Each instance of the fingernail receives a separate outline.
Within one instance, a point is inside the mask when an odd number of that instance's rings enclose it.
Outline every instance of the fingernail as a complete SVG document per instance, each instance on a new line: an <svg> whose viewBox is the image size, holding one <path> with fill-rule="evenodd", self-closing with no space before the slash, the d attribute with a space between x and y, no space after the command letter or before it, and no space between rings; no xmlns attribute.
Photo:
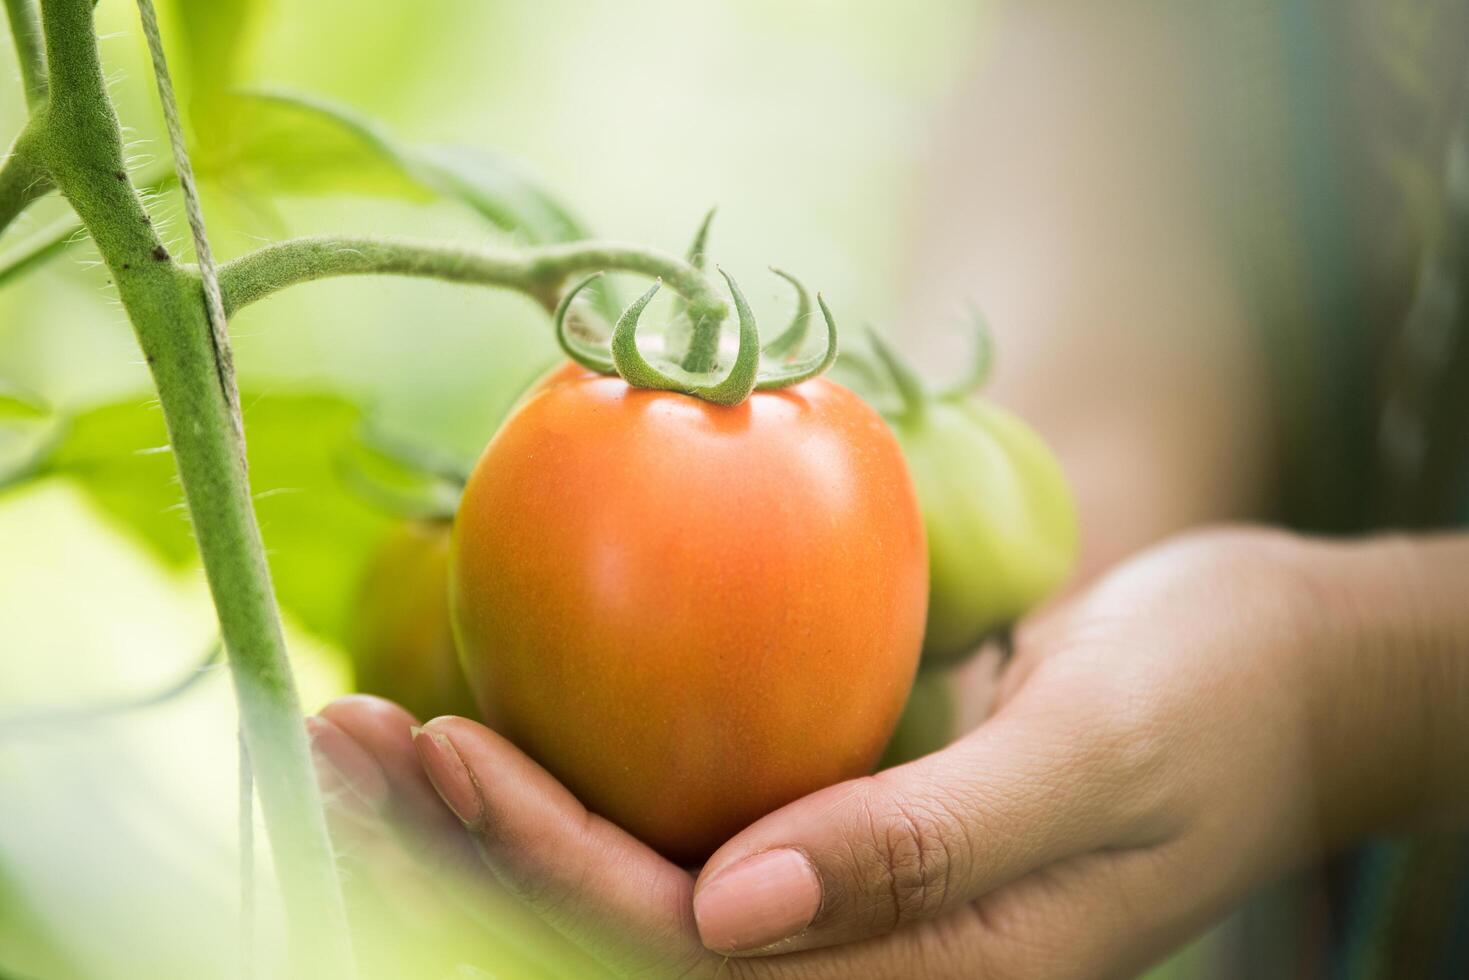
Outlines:
<svg viewBox="0 0 1469 980"><path fill-rule="evenodd" d="M483 809L479 792L467 767L449 739L442 734L427 729L415 727L412 731L413 743L430 780L443 800L463 823L472 824L480 818Z"/></svg>
<svg viewBox="0 0 1469 980"><path fill-rule="evenodd" d="M322 718L311 716L306 719L306 726L310 740L312 753L319 775L319 782L329 804L341 805L347 801L356 801L375 812L385 804L388 794L387 779L376 761L346 734Z"/></svg>
<svg viewBox="0 0 1469 980"><path fill-rule="evenodd" d="M694 914L702 942L712 951L726 953L760 948L794 936L810 925L821 905L821 886L814 869L804 855L793 849L785 848L766 852L743 860L718 875L699 890L694 899Z"/></svg>

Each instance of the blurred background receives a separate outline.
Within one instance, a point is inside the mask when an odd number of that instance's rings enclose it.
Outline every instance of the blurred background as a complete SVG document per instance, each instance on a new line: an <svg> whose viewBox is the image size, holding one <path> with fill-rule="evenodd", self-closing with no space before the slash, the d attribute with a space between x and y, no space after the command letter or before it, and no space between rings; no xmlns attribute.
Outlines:
<svg viewBox="0 0 1469 980"><path fill-rule="evenodd" d="M871 322L889 329L933 377L967 356L956 313L969 298L989 311L1001 350L994 390L1052 440L1082 494L1085 565L1094 568L1200 515L1281 516L1304 528L1346 529L1418 492L1401 479L1348 499L1328 492L1414 445L1378 428L1379 400L1354 400L1319 368L1322 345L1357 379L1387 350L1364 321L1394 322L1409 305L1440 214L1445 143L1469 28L1431 3L1269 4L1022 4L972 0L746 0L721 2L524 0L164 2L164 33L187 108L213 248L225 260L273 239L312 233L394 233L483 243L536 239L535 221L510 229L499 198L523 199L522 178L549 191L593 234L682 252L708 208L718 206L710 253L739 278L763 323L789 316L790 291L764 270L777 264L824 293L847 332ZM0 239L0 262L39 246L50 260L0 280L0 393L33 408L0 427L0 975L206 977L237 958L235 705L214 649L214 620L137 344L88 242L70 240L65 207L53 199L32 209ZM469 466L519 393L559 357L544 311L519 296L428 281L366 277L308 284L247 308L231 321L258 505L306 709L355 687L352 647L363 580L401 522L344 480L341 462L368 427L456 467ZM102 51L140 185L158 184L154 207L174 255L191 255L134 4L101 0ZM0 135L17 132L26 112L10 45L0 43ZM1157 446L1194 440L1198 465L1155 473ZM264 955L280 947L267 881L260 869ZM140 710L100 711L182 685L187 689ZM1217 390L1218 378L1249 378L1247 396ZM1194 977L1192 951L1159 972ZM239 87L267 94L243 105L229 95ZM1188 392L1186 415L1164 409Z"/></svg>

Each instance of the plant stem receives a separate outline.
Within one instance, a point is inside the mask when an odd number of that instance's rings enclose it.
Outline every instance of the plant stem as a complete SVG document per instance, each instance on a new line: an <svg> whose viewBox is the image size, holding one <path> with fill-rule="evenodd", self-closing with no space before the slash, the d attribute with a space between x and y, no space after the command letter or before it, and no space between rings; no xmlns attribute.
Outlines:
<svg viewBox="0 0 1469 980"><path fill-rule="evenodd" d="M87 240L86 227L73 215L66 215L39 230L0 257L0 288L10 281L55 258L71 246ZM149 183L144 184L141 192L145 201L177 184L177 177L166 175Z"/></svg>
<svg viewBox="0 0 1469 980"><path fill-rule="evenodd" d="M0 165L0 233L31 204L55 189L46 169L39 163L39 127L33 118L22 131Z"/></svg>
<svg viewBox="0 0 1469 980"><path fill-rule="evenodd" d="M512 250L381 237L318 237L297 239L270 245L226 264L220 271L220 283L227 315L290 285L333 276L372 274L394 274L500 286L522 291L553 311L563 282L576 273L610 270L636 273L661 279L690 302L690 310L713 323L716 333L729 307L705 276L686 262L660 251L616 243L578 242Z"/></svg>
<svg viewBox="0 0 1469 980"><path fill-rule="evenodd" d="M106 93L93 26L91 0L41 0L51 87L41 132L41 160L91 234L112 276L155 380L185 496L229 658L246 742L257 765L259 793L281 886L295 973L301 976L351 976L352 953L341 891L245 470L242 443L221 378L198 277L170 260L125 170L118 120Z"/></svg>
<svg viewBox="0 0 1469 980"><path fill-rule="evenodd" d="M22 82L28 107L34 112L44 102L47 92L47 77L40 19L34 0L5 0L6 9L17 55Z"/></svg>
<svg viewBox="0 0 1469 980"><path fill-rule="evenodd" d="M688 314L692 327L689 347L681 364L685 371L695 374L711 372L715 365L718 349L721 322L722 318L714 319L706 311L690 303Z"/></svg>

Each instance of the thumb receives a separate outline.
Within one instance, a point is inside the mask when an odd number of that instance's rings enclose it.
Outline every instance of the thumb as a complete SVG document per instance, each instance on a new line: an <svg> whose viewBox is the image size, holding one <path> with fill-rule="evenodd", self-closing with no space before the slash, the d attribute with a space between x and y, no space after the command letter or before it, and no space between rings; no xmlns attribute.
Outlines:
<svg viewBox="0 0 1469 980"><path fill-rule="evenodd" d="M765 817L729 841L708 861L695 886L694 911L701 939L710 950L725 954L781 953L853 941L885 933L906 922L933 917L1048 863L1113 843L1128 827L1127 782L1108 762L1103 740L1058 723L1054 714L1043 727L1027 721L1024 712L1006 711L947 749L877 775L840 784L801 799Z"/></svg>

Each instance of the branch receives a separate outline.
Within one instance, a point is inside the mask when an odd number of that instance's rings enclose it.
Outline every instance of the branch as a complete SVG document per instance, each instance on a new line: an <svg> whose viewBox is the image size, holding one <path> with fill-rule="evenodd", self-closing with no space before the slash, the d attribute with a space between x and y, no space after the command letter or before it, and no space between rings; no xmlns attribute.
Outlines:
<svg viewBox="0 0 1469 980"><path fill-rule="evenodd" d="M86 226L74 216L70 215L60 218L34 233L15 247L0 255L0 288L17 278L58 256L70 247L88 240ZM167 175L143 185L142 192L145 198L160 193L176 183L176 178Z"/></svg>
<svg viewBox="0 0 1469 980"><path fill-rule="evenodd" d="M16 50L20 72L28 107L34 113L45 100L48 88L40 18L34 0L5 0L10 27Z"/></svg>
<svg viewBox="0 0 1469 980"><path fill-rule="evenodd" d="M243 447L222 382L199 278L170 259L124 167L120 125L105 87L89 0L41 0L51 86L39 142L42 162L91 235L112 276L155 382L233 677L243 733L258 776L258 795L269 835L289 931L295 976L351 976L353 960L344 904L334 858L244 463Z"/></svg>
<svg viewBox="0 0 1469 980"><path fill-rule="evenodd" d="M271 245L226 264L220 271L220 283L227 315L290 285L334 276L376 274L402 275L505 287L526 293L551 310L555 308L560 288L568 277L585 271L624 271L661 279L689 301L690 309L719 323L727 314L727 304L702 272L672 255L636 246L599 242L570 243L520 249L501 249L383 237L321 237L297 239Z"/></svg>
<svg viewBox="0 0 1469 980"><path fill-rule="evenodd" d="M0 233L30 205L55 189L48 172L40 162L41 129L33 120L22 131L0 165Z"/></svg>

